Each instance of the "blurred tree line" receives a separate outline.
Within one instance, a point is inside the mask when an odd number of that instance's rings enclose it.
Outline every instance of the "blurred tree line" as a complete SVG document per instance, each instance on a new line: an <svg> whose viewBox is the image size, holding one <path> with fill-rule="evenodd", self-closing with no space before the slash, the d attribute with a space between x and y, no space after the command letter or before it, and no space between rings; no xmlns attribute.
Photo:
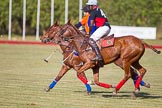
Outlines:
<svg viewBox="0 0 162 108"><path fill-rule="evenodd" d="M112 26L113 25L134 26L141 26L158 27L158 28L162 27L162 0L98 0L100 6L106 14ZM23 20L23 0L12 0L12 33L17 34L22 34ZM26 0L26 34L29 35L35 35L36 28L37 10L37 0ZM40 10L41 10L40 17L40 33L41 33L50 26L51 21L50 17L51 11L51 0L40 0L40 5L41 3ZM6 34L8 33L9 5L9 0L1 0L0 3L0 34ZM61 24L64 24L64 18L65 12L64 14L65 6L65 0L54 0L54 21L58 20ZM78 22L79 18L79 10L78 12L79 6L79 0L69 0L69 14L68 18L72 20L73 24L74 23ZM88 0L83 0L83 6L85 5Z"/></svg>

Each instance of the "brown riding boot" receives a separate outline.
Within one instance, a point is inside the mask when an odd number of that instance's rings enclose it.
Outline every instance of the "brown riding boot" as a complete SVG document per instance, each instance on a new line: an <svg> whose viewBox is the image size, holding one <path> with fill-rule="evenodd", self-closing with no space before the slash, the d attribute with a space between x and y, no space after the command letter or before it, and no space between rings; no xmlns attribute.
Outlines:
<svg viewBox="0 0 162 108"><path fill-rule="evenodd" d="M96 56L96 58L94 59L98 60L98 65L101 67L105 66L104 65L103 59L101 55L98 47L95 41L91 38L89 38L89 42L88 40L90 46L91 46L93 51L95 52Z"/></svg>

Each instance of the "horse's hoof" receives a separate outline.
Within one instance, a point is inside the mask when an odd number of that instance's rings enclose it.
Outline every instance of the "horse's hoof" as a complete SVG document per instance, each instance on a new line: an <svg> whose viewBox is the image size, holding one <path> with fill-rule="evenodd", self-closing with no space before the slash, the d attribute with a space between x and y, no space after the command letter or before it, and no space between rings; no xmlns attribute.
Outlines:
<svg viewBox="0 0 162 108"><path fill-rule="evenodd" d="M150 88L150 83L146 83L144 86L147 88Z"/></svg>
<svg viewBox="0 0 162 108"><path fill-rule="evenodd" d="M117 91L116 87L113 92L113 96L117 96L118 89Z"/></svg>
<svg viewBox="0 0 162 108"><path fill-rule="evenodd" d="M113 95L117 95L117 92L113 92Z"/></svg>
<svg viewBox="0 0 162 108"><path fill-rule="evenodd" d="M137 94L139 93L139 89L136 89L134 93Z"/></svg>
<svg viewBox="0 0 162 108"><path fill-rule="evenodd" d="M48 92L50 91L50 88L46 88L45 91Z"/></svg>
<svg viewBox="0 0 162 108"><path fill-rule="evenodd" d="M117 97L117 92L113 91L115 92L112 92L112 97Z"/></svg>
<svg viewBox="0 0 162 108"><path fill-rule="evenodd" d="M91 95L91 92L86 91L84 94L87 95Z"/></svg>
<svg viewBox="0 0 162 108"><path fill-rule="evenodd" d="M135 100L136 98L136 94L137 93L133 92L131 94L131 99Z"/></svg>

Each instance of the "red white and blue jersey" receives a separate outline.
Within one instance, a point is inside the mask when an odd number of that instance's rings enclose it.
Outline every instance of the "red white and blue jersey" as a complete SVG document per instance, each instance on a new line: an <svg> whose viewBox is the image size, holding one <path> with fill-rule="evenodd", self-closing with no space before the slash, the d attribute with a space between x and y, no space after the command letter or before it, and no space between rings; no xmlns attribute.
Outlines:
<svg viewBox="0 0 162 108"><path fill-rule="evenodd" d="M102 10L98 8L94 9L96 10L91 11L90 15L90 19L93 20L94 20L94 22L97 28L101 27L102 26L106 25L110 27L109 22L108 24L108 20L106 16Z"/></svg>

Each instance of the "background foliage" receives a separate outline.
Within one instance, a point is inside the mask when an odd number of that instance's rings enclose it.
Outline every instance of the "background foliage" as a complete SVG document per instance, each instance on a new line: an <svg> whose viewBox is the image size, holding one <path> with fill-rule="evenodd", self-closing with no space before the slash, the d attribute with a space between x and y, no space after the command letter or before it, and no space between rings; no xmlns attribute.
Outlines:
<svg viewBox="0 0 162 108"><path fill-rule="evenodd" d="M97 0L99 1L99 5L105 12L109 20L112 25L136 26L151 26L159 28L159 31L162 25L162 0ZM23 0L12 0L13 4L12 5L12 33L18 34L22 34L23 11ZM26 34L35 34L37 14L37 0L26 0L27 4L26 9L27 7L26 20L26 30L27 28ZM40 0L41 4L40 23L40 31L42 34L42 31L50 26L51 2L51 0ZM9 10L8 8L9 4L9 0L2 0L4 1L0 1L0 34L7 34L8 28L8 22ZM64 18L65 12L64 14L65 6L65 0L54 0L55 4L54 5L54 21L58 20L62 25L64 22ZM78 19L79 14L78 10L79 6L79 0L69 0L69 17L73 22L74 23L78 22L79 18ZM84 6L87 1L88 0L83 0L83 4Z"/></svg>

